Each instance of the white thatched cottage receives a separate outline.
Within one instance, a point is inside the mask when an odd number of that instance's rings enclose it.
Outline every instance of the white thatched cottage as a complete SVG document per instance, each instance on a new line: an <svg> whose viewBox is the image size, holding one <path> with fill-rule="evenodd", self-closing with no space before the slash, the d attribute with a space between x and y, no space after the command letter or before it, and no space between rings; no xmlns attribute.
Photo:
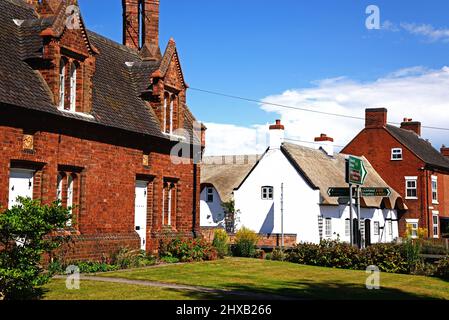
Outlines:
<svg viewBox="0 0 449 320"><path fill-rule="evenodd" d="M310 242L317 243L323 239L339 239L343 241L350 241L350 217L348 204L339 204L338 199L329 197L327 192L330 187L347 187L345 180L345 155L333 153L333 139L323 135L316 139L319 149L310 148L284 142L284 127L279 121L270 127L270 145L266 152L256 161L247 161L240 165L238 161L217 163L217 157L212 165L206 161L202 168L201 226L220 226L224 212L219 202L235 199L235 208L239 211L236 228L244 226L262 234L281 234L283 225L283 234L296 234L297 242ZM407 209L398 193L391 188L392 192L391 197L369 197L361 199L361 236L366 244L392 241L398 237L398 216ZM367 187L389 187L365 158L365 165L369 173L365 185ZM358 226L356 218L353 226Z"/></svg>

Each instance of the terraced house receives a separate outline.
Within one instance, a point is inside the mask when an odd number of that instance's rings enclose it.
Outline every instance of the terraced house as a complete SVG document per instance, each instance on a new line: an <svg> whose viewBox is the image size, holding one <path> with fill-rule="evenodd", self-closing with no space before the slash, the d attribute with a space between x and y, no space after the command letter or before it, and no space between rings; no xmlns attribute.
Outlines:
<svg viewBox="0 0 449 320"><path fill-rule="evenodd" d="M409 210L402 215L399 223L400 235L405 235L408 226L411 230L412 236L416 237L418 233L418 228L426 229L428 237L438 239L444 237L449 237L449 151L444 145L439 152L434 148L429 141L421 137L422 129L421 123L412 119L405 118L400 127L387 123L387 109L366 109L366 126L341 152L365 156L386 182L401 194Z"/></svg>
<svg viewBox="0 0 449 320"><path fill-rule="evenodd" d="M0 151L0 205L4 208L15 204L17 196L28 196L48 204L58 199L65 205L73 208L73 221L67 229L74 239L67 253L74 259L97 258L126 246L150 251L157 250L159 239L173 236L194 237L199 231L199 167L193 159L194 151L204 148L204 127L196 132L194 128L195 119L186 104L186 86L175 43L172 39L163 54L159 46L159 0L123 0L123 44L117 43L86 29L76 0L0 0ZM172 148L181 144L188 151L173 158L185 160L180 164L174 164L170 155ZM188 135L175 135L182 128Z"/></svg>

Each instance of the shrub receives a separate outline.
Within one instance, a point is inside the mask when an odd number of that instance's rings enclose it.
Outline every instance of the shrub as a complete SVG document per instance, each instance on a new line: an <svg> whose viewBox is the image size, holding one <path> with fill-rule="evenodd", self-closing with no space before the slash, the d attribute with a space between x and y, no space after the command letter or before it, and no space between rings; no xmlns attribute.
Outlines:
<svg viewBox="0 0 449 320"><path fill-rule="evenodd" d="M372 265L379 267L380 271L392 273L409 273L407 258L405 252L404 245L394 244L375 244L370 246L362 251L362 258L363 262L360 267L360 269L364 269L369 266Z"/></svg>
<svg viewBox="0 0 449 320"><path fill-rule="evenodd" d="M37 299L41 294L40 287L49 281L51 274L45 273L40 263L43 253L52 251L58 247L64 239L63 237L47 237L49 233L65 228L70 218L70 211L56 202L49 206L42 206L39 201L26 198L18 198L18 204L0 215L0 245L3 249L0 253L0 295L7 299Z"/></svg>
<svg viewBox="0 0 449 320"><path fill-rule="evenodd" d="M178 263L179 261L179 259L175 257L172 257L166 256L160 259L163 262L171 264L174 263Z"/></svg>
<svg viewBox="0 0 449 320"><path fill-rule="evenodd" d="M155 258L151 256L147 256L145 251L141 250L131 250L128 248L121 248L118 252L113 255L112 259L112 263L121 269L126 269L130 268L143 267L155 264L156 262Z"/></svg>
<svg viewBox="0 0 449 320"><path fill-rule="evenodd" d="M286 259L286 255L282 249L274 249L271 254L271 260L276 261L284 261Z"/></svg>
<svg viewBox="0 0 449 320"><path fill-rule="evenodd" d="M258 235L253 231L247 228L243 227L236 234L235 238L234 255L241 257L254 257L256 252L256 247L258 239Z"/></svg>
<svg viewBox="0 0 449 320"><path fill-rule="evenodd" d="M225 230L220 229L216 230L215 229L213 244L212 242L213 247L217 250L217 253L219 258L223 258L228 255L229 251L229 238Z"/></svg>
<svg viewBox="0 0 449 320"><path fill-rule="evenodd" d="M214 260L218 259L217 251L212 245L201 239L181 239L177 239L169 240L161 240L159 250L159 254L161 258L168 257L174 257L178 259L182 262L205 261L210 260Z"/></svg>
<svg viewBox="0 0 449 320"><path fill-rule="evenodd" d="M115 271L119 269L119 267L114 265L106 264L108 263L96 262L83 262L72 263L75 265L79 268L80 273L95 273L104 272Z"/></svg>
<svg viewBox="0 0 449 320"><path fill-rule="evenodd" d="M434 275L443 279L448 280L449 280L449 257L446 258L441 260L440 260L437 265L436 268Z"/></svg>

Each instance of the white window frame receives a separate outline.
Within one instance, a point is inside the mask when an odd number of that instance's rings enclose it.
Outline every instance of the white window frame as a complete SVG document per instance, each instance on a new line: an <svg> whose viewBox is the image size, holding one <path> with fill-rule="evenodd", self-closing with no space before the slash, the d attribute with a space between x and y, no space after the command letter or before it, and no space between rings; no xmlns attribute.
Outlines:
<svg viewBox="0 0 449 320"><path fill-rule="evenodd" d="M380 222L378 221L374 221L373 224L373 231L375 236L379 236L380 234Z"/></svg>
<svg viewBox="0 0 449 320"><path fill-rule="evenodd" d="M165 223L165 197L166 189L167 188L163 187L162 198L162 224L164 227Z"/></svg>
<svg viewBox="0 0 449 320"><path fill-rule="evenodd" d="M440 230L439 215L439 211L433 211L432 214L432 230L433 238L438 239L439 237ZM436 224L435 221L435 217L436 219Z"/></svg>
<svg viewBox="0 0 449 320"><path fill-rule="evenodd" d="M60 109L64 109L65 99L65 78L66 68L66 64L65 60L61 58L60 62L59 81L60 81L59 86L59 107Z"/></svg>
<svg viewBox="0 0 449 320"><path fill-rule="evenodd" d="M274 187L272 186L265 186L261 187L261 199L264 200L273 200L274 198Z"/></svg>
<svg viewBox="0 0 449 320"><path fill-rule="evenodd" d="M172 188L169 188L168 193L168 200L167 217L167 225L170 226L171 226L171 222L172 208Z"/></svg>
<svg viewBox="0 0 449 320"><path fill-rule="evenodd" d="M438 197L438 177L436 176L432 176L431 178L432 196L432 203L435 204L439 204Z"/></svg>
<svg viewBox="0 0 449 320"><path fill-rule="evenodd" d="M68 175L67 178L67 208L70 209L69 211L71 215L73 211L73 198L74 184L74 180L72 176L73 175ZM67 220L67 227L71 227L72 225L72 220L71 218L68 222Z"/></svg>
<svg viewBox="0 0 449 320"><path fill-rule="evenodd" d="M332 218L325 218L325 237L329 238L332 237Z"/></svg>
<svg viewBox="0 0 449 320"><path fill-rule="evenodd" d="M408 199L414 200L418 199L418 177L413 177L409 176L411 177L405 177L405 198ZM409 196L408 193L409 190L415 190L416 192L416 196ZM409 182L413 182L415 183L415 187L414 188L410 188L408 184Z"/></svg>
<svg viewBox="0 0 449 320"><path fill-rule="evenodd" d="M169 124L169 133L172 134L173 132L173 119L174 107L174 103L175 95L172 95L171 99L170 100L170 104L169 117L170 115Z"/></svg>
<svg viewBox="0 0 449 320"><path fill-rule="evenodd" d="M394 161L402 161L403 159L403 149L401 148L392 148L391 151L391 160Z"/></svg>
<svg viewBox="0 0 449 320"><path fill-rule="evenodd" d="M77 95L76 93L77 89L77 69L76 64L72 62L71 64L70 71L70 112L76 112L76 105Z"/></svg>
<svg viewBox="0 0 449 320"><path fill-rule="evenodd" d="M57 200L59 200L61 205L62 205L62 196L63 186L63 182L64 176L59 173L58 172L57 181Z"/></svg>
<svg viewBox="0 0 449 320"><path fill-rule="evenodd" d="M390 236L393 236L393 222L392 220L388 220L388 225L389 231L388 231Z"/></svg>
<svg viewBox="0 0 449 320"><path fill-rule="evenodd" d="M345 222L345 235L346 237L350 237L350 219L346 219Z"/></svg>
<svg viewBox="0 0 449 320"><path fill-rule="evenodd" d="M162 128L162 132L166 133L167 131L167 99L170 99L170 96L165 96L164 99L164 110L161 112L163 113L162 118L163 116L162 123L163 127Z"/></svg>
<svg viewBox="0 0 449 320"><path fill-rule="evenodd" d="M417 239L418 237L419 223L419 219L406 219L406 225L412 225L412 232L411 236L413 239ZM416 233L414 236L413 232L417 232Z"/></svg>
<svg viewBox="0 0 449 320"><path fill-rule="evenodd" d="M213 187L207 187L206 190L206 201L207 203L211 203L214 202L214 191ZM209 196L211 196L211 201L209 197Z"/></svg>

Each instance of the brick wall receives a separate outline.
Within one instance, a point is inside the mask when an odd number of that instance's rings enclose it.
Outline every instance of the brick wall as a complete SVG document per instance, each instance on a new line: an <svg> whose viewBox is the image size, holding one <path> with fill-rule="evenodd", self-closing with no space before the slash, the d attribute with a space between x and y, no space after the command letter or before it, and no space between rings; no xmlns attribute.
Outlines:
<svg viewBox="0 0 449 320"><path fill-rule="evenodd" d="M2 153L0 160L0 206L7 208L9 189L9 171L12 165L35 169L34 197L42 199L43 203L49 203L56 200L57 188L57 176L62 167L78 171L79 182L75 199L79 198L75 230L80 237L75 241L75 247L80 246L80 252L87 252L85 248L91 248L92 236L103 241L97 246L106 250L115 246L107 244L112 234L119 238L126 237L123 243L138 248L138 242L129 239L135 237L134 226L135 179L147 179L149 183L148 198L147 251L157 250L158 240L161 236L175 236L179 235L193 237L194 231L199 232L199 178L200 170L192 164L172 165L169 154L170 142L148 138L117 130L97 126L86 122L63 118L28 110L2 105L2 116L0 120L0 149ZM177 179L177 201L176 210L173 214L175 223L172 227L162 227L162 191L164 178ZM23 132L33 133L34 141L34 150L23 150ZM150 154L148 167L143 164L143 157L146 152ZM98 256L96 248L92 255ZM85 238L87 243L83 244Z"/></svg>

